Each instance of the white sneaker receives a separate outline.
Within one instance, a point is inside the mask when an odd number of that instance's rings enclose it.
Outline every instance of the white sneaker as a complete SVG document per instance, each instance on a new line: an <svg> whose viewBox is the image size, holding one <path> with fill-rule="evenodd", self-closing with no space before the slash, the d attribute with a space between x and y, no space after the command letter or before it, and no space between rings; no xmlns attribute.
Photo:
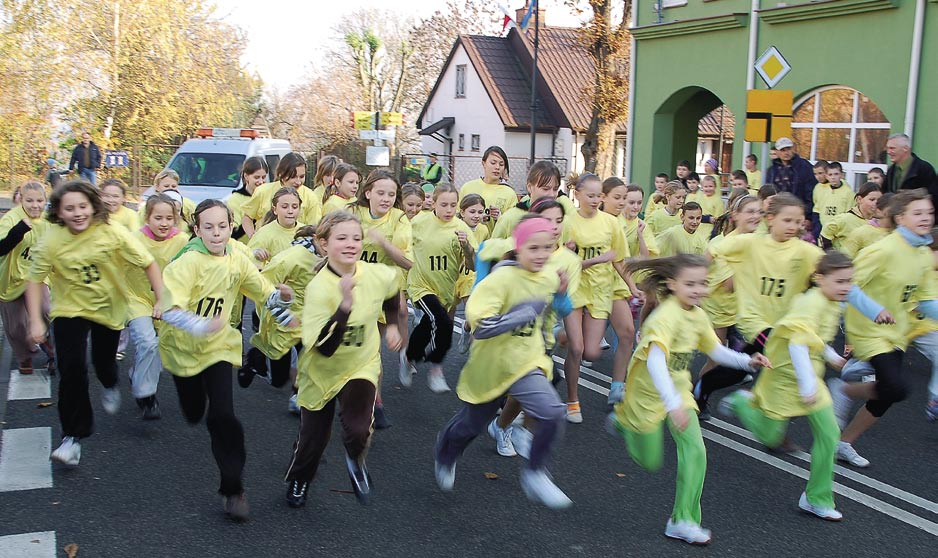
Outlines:
<svg viewBox="0 0 938 558"><path fill-rule="evenodd" d="M570 507L573 503L554 483L545 469L538 469L536 470L524 467L521 472L521 485L525 494L531 501L542 504L552 509L564 509Z"/></svg>
<svg viewBox="0 0 938 558"><path fill-rule="evenodd" d="M301 411L297 399L297 394L293 394L289 400L288 406L288 410L291 414L296 415L300 415Z"/></svg>
<svg viewBox="0 0 938 558"><path fill-rule="evenodd" d="M841 521L843 517L842 513L833 508L828 508L816 506L807 502L806 493L802 493L799 500L799 508L807 513L812 514L822 519L829 521Z"/></svg>
<svg viewBox="0 0 938 558"><path fill-rule="evenodd" d="M69 436L64 437L60 446L51 453L50 460L56 461L69 466L76 466L80 463L81 447L77 438Z"/></svg>
<svg viewBox="0 0 938 558"><path fill-rule="evenodd" d="M586 359L581 359L581 366L584 367L589 368L593 366L593 361L585 360Z"/></svg>
<svg viewBox="0 0 938 558"><path fill-rule="evenodd" d="M753 397L753 395L751 391L739 389L723 398L718 405L718 410L723 416L736 418L737 414L735 408L737 398L743 398L750 401Z"/></svg>
<svg viewBox="0 0 938 558"><path fill-rule="evenodd" d="M842 430L846 427L849 417L850 411L852 407L852 399L843 392L847 384L839 378L832 378L828 380L828 386L832 400L833 408L839 426Z"/></svg>
<svg viewBox="0 0 938 558"><path fill-rule="evenodd" d="M493 419L488 426L487 431L489 435L496 443L496 448L499 455L506 457L512 457L517 455L517 452L513 445L511 436L513 429L512 425L505 429L500 428L497 423L497 419Z"/></svg>
<svg viewBox="0 0 938 558"><path fill-rule="evenodd" d="M614 405L623 401L624 399L624 392L625 388L624 384L616 384L611 386L608 395L607 400L608 405Z"/></svg>
<svg viewBox="0 0 938 558"><path fill-rule="evenodd" d="M600 342L599 346L601 350L606 350L610 348L612 346L606 341L605 337L603 337Z"/></svg>
<svg viewBox="0 0 938 558"><path fill-rule="evenodd" d="M846 462L851 465L860 468L865 468L871 465L869 461L858 454L851 444L843 441L839 441L836 454L838 460Z"/></svg>
<svg viewBox="0 0 938 558"><path fill-rule="evenodd" d="M399 371L399 380L402 387L409 388L412 386L413 378L417 371L413 364L405 358L401 360Z"/></svg>
<svg viewBox="0 0 938 558"><path fill-rule="evenodd" d="M455 479L455 463L448 466L435 461L435 476L438 487L445 492L449 492L453 490Z"/></svg>
<svg viewBox="0 0 938 558"><path fill-rule="evenodd" d="M111 388L107 388L103 390L101 400L104 411L110 415L114 415L119 411L121 403L121 395L118 385Z"/></svg>
<svg viewBox="0 0 938 558"><path fill-rule="evenodd" d="M443 375L428 374L427 381L428 385L431 391L438 394L449 392L451 390Z"/></svg>
<svg viewBox="0 0 938 558"><path fill-rule="evenodd" d="M665 535L670 538L681 540L693 545L708 545L711 541L711 534L710 530L703 528L699 525L686 520L675 522L669 519L666 526Z"/></svg>
<svg viewBox="0 0 938 558"><path fill-rule="evenodd" d="M511 441L516 453L525 459L530 459L530 453L533 440L533 434L522 426L513 427L511 429Z"/></svg>
<svg viewBox="0 0 938 558"><path fill-rule="evenodd" d="M574 424L581 424L583 420L582 414L579 402L567 403L566 418L567 422Z"/></svg>

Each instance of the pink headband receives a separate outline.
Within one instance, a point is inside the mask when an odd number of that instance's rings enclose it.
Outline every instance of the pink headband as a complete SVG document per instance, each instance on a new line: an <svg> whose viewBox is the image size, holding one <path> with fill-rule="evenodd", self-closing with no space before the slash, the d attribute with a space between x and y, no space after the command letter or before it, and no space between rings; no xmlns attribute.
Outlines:
<svg viewBox="0 0 938 558"><path fill-rule="evenodd" d="M517 249L527 241L532 235L543 232L553 233L555 225L545 218L539 217L537 218L527 219L519 223L514 230L513 235L515 242L515 249Z"/></svg>

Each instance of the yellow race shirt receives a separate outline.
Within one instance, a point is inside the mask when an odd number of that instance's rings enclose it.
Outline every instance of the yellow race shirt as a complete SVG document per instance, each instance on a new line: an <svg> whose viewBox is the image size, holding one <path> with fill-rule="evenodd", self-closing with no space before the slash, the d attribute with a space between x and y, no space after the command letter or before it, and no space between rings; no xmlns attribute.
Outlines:
<svg viewBox="0 0 938 558"><path fill-rule="evenodd" d="M24 293L31 263L31 251L51 225L41 217L36 219L31 219L31 228L11 251L0 257L0 302L10 302L16 300ZM15 225L28 216L22 206L17 206L0 219L0 239L6 238Z"/></svg>
<svg viewBox="0 0 938 558"><path fill-rule="evenodd" d="M715 328L722 328L734 325L737 318L737 298L732 286L732 280L733 272L731 267L723 258L713 260L708 271L708 295L701 305ZM725 236L721 234L711 239L707 250L713 253L715 248L726 238L731 238L739 235L738 230L734 230Z"/></svg>
<svg viewBox="0 0 938 558"><path fill-rule="evenodd" d="M682 225L680 210L673 215L669 214L667 209L663 207L645 218L646 227L650 228L656 239L666 230L676 225Z"/></svg>
<svg viewBox="0 0 938 558"><path fill-rule="evenodd" d="M528 213L528 209L523 209L516 204L500 216L494 228L491 232L491 238L510 238L514 229L520 221L522 217ZM563 207L565 216L575 212L576 208L571 199L563 195L559 195L555 200ZM526 202L528 207L530 206L529 200L521 200Z"/></svg>
<svg viewBox="0 0 938 558"><path fill-rule="evenodd" d="M476 272L468 268L464 263L460 268L460 274L456 284L456 304L461 299L469 296L476 279ZM473 229L473 235L475 236L476 242L480 245L489 238L489 230L481 223Z"/></svg>
<svg viewBox="0 0 938 558"><path fill-rule="evenodd" d="M640 340L630 361L626 380L625 399L616 405L614 411L619 423L633 432L645 433L655 430L665 418L667 414L659 392L655 387L647 367L647 360L650 348L654 343L665 353L671 378L677 391L682 396L684 409L695 412L697 408L692 392L692 383L689 369L696 351L711 353L720 343L703 310L697 307L685 310L673 296L668 296L651 313L642 325Z"/></svg>
<svg viewBox="0 0 938 558"><path fill-rule="evenodd" d="M459 191L459 200L461 201L466 195L475 193L482 196L487 207L495 206L499 208L501 214L505 214L518 203L518 195L511 187L503 184L487 184L481 178L464 183Z"/></svg>
<svg viewBox="0 0 938 558"><path fill-rule="evenodd" d="M654 201L654 192L647 200L647 204L644 213L644 218L647 223L647 219L654 213L665 208L667 204L666 199L662 196L661 200L657 202Z"/></svg>
<svg viewBox="0 0 938 558"><path fill-rule="evenodd" d="M262 184L256 188L252 196L242 206L243 215L247 216L258 224L262 222L267 213L271 209L271 205L274 194L284 186L280 181ZM297 189L301 203L297 221L308 224L315 224L319 222L322 216L322 197L315 196L312 190L304 186Z"/></svg>
<svg viewBox="0 0 938 558"><path fill-rule="evenodd" d="M910 316L910 332L908 335L908 342L910 343L921 336L938 330L938 322L930 319L915 309ZM931 272L931 281L938 281L936 276L936 272L933 268Z"/></svg>
<svg viewBox="0 0 938 558"><path fill-rule="evenodd" d="M379 263L398 268L399 281L400 288L404 288L405 273L388 255L380 245L370 238L370 231L374 229L393 245L402 251L409 260L413 261L412 238L413 238L411 222L402 211L396 208L391 208L383 217L373 218L368 207L360 206L355 206L352 212L360 218L364 233L361 260L370 263Z"/></svg>
<svg viewBox="0 0 938 558"><path fill-rule="evenodd" d="M250 250L265 249L269 253L271 258L290 247L294 238L297 229L305 225L296 222L293 227L283 227L276 219L266 225L260 227L249 241L247 245Z"/></svg>
<svg viewBox="0 0 938 558"><path fill-rule="evenodd" d="M631 257L640 258L641 254L638 236L638 226L641 220L637 218L629 220L624 215L620 214L618 218L625 234ZM648 251L648 257L652 258L660 256L660 250L653 232L649 227L645 226L642 233L642 236Z"/></svg>
<svg viewBox="0 0 938 558"><path fill-rule="evenodd" d="M704 254L707 250L709 237L703 235L699 229L692 234L686 231L683 225L676 225L662 232L657 239L660 249L660 253L662 257L666 257L681 254Z"/></svg>
<svg viewBox="0 0 938 558"><path fill-rule="evenodd" d="M855 267L854 282L870 297L890 312L896 321L896 325L879 325L869 320L852 307L847 308L845 321L848 341L854 348L854 358L866 361L877 355L905 349L913 326L910 317L920 301L938 298L938 288L933 271L933 255L928 247L913 247L897 232L892 232L885 238L862 250L854 260Z"/></svg>
<svg viewBox="0 0 938 558"><path fill-rule="evenodd" d="M723 259L729 264L733 272L733 283L737 297L739 314L736 327L747 342L751 342L758 333L773 326L787 311L794 297L807 289L818 262L823 253L817 246L795 239L778 243L767 234L740 234L726 239L708 249L715 260Z"/></svg>
<svg viewBox="0 0 938 558"><path fill-rule="evenodd" d="M52 305L50 315L53 319L59 317L82 317L113 330L121 330L126 322L128 305L126 294L127 277L125 264L145 268L155 261L153 257L123 226L106 223L92 223L88 229L77 234L71 233L67 227L52 225L31 252L32 262L28 275L28 281L39 283L51 276Z"/></svg>
<svg viewBox="0 0 938 558"><path fill-rule="evenodd" d="M323 203L322 214L325 215L337 211L351 211L348 204L354 204L356 200L344 198L337 194L333 194Z"/></svg>
<svg viewBox="0 0 938 558"><path fill-rule="evenodd" d="M285 284L293 290L294 298L289 310L297 317L302 316L307 287L316 273L314 269L322 259L303 245L293 245L272 258L261 274L274 285ZM301 340L301 328L281 326L266 308L259 305L256 310L260 319L259 331L252 336L250 342L270 359L279 359Z"/></svg>
<svg viewBox="0 0 938 558"><path fill-rule="evenodd" d="M176 225L179 230L183 233L188 234L191 230L190 225L192 221L195 210L197 206L193 201L184 197L182 199L182 217ZM138 220L136 227L129 230L135 230L146 224L146 200L142 200L139 206L137 214Z"/></svg>
<svg viewBox="0 0 938 558"><path fill-rule="evenodd" d="M746 170L745 173L747 177L748 185L750 190L755 190L757 193L763 184L762 179L762 171L758 170L750 171Z"/></svg>
<svg viewBox="0 0 938 558"><path fill-rule="evenodd" d="M825 225L822 227L821 236L830 240L834 248L840 250L843 242L849 235L854 230L869 222L856 212L854 208L849 211L837 215Z"/></svg>
<svg viewBox="0 0 938 558"><path fill-rule="evenodd" d="M471 404L481 404L501 397L511 385L535 369L541 369L548 379L552 377L553 364L551 359L546 353L544 339L542 334L544 313L535 322L524 325L512 331L486 339L473 340L468 359L460 374L456 390L460 399ZM539 272L529 272L516 265L506 265L495 270L481 282L473 292L466 304L466 318L472 328L477 328L482 319L503 314L519 303L534 300L544 300L550 302L559 285L557 272L546 267Z"/></svg>
<svg viewBox="0 0 938 558"><path fill-rule="evenodd" d="M195 251L188 251L170 263L163 272L164 294L162 303L164 311L177 307L205 318L222 315L226 320L225 326L215 333L202 337L196 337L182 330L169 326L161 328L159 338L160 354L164 367L176 376L187 377L196 375L215 363L226 362L239 367L242 362L242 334L230 325L233 306L244 295L262 305L274 290L273 286L241 252L229 247L237 242L231 242L225 256L216 256Z"/></svg>
<svg viewBox="0 0 938 558"><path fill-rule="evenodd" d="M449 308L454 304L456 282L465 258L462 248L456 235L457 231L465 232L473 249L478 249L476 236L464 221L455 217L448 222L441 221L432 211L418 213L412 221L414 264L408 274L408 295L414 302L433 293L444 307Z"/></svg>
<svg viewBox="0 0 938 558"><path fill-rule="evenodd" d="M243 189L233 191L226 201L226 203L233 215L233 230L242 226L242 221L244 214L244 205L250 200L252 196L247 194ZM249 239L245 234L238 241L246 244Z"/></svg>
<svg viewBox="0 0 938 558"><path fill-rule="evenodd" d="M122 205L113 213L109 214L108 222L121 224L123 226L130 232L136 231L140 228L139 217L134 211L123 205Z"/></svg>
<svg viewBox="0 0 938 558"><path fill-rule="evenodd" d="M883 227L874 226L868 223L856 228L849 233L841 245L841 250L853 259L863 249L884 238L888 235L890 231Z"/></svg>
<svg viewBox="0 0 938 558"><path fill-rule="evenodd" d="M834 188L828 183L819 183L815 185L813 192L813 202L814 212L818 213L821 225L823 227L832 221L837 216L850 210L855 204L855 193L850 185L842 180L838 188Z"/></svg>
<svg viewBox="0 0 938 558"><path fill-rule="evenodd" d="M827 299L818 288L814 288L794 298L788 312L774 327L766 342L765 354L774 367L761 370L753 390L754 404L770 418L778 420L807 415L831 405L831 396L824 382L825 366L824 351L827 344L833 341L838 331L843 312L842 303ZM816 402L807 406L802 400L789 350L791 344L807 346L817 379Z"/></svg>
<svg viewBox="0 0 938 558"><path fill-rule="evenodd" d="M615 252L613 262L618 262L631 256L623 229L617 218L604 212L600 211L591 217L584 217L577 211L566 217L565 222L569 230L570 238L576 245L576 252L582 261L597 257L611 250ZM607 318L611 309L618 273L610 261L583 269L579 288L575 291L569 291L575 309L586 307L593 318L600 319Z"/></svg>
<svg viewBox="0 0 938 558"><path fill-rule="evenodd" d="M381 371L380 338L378 323L384 301L397 295L396 269L380 264L368 264L358 261L354 275L356 283L353 292L353 303L344 334L344 340L332 356L324 357L315 347L323 328L338 309L342 299L338 275L327 266L308 284L302 318L302 339L304 347L299 360L298 385L298 405L312 411L321 410L351 379L364 379L376 385Z"/></svg>
<svg viewBox="0 0 938 558"><path fill-rule="evenodd" d="M726 210L724 201L718 190L712 196L707 196L701 190L694 200L701 205L703 215L710 215L714 220L724 214ZM701 223L696 234L702 233L709 240L713 229L713 223Z"/></svg>
<svg viewBox="0 0 938 558"><path fill-rule="evenodd" d="M154 308L155 298L153 291L143 269L132 265L125 265L128 308L127 322L140 317L151 316ZM153 257L159 268L163 270L188 241L188 236L180 232L168 239L161 241L154 240L138 229L132 235Z"/></svg>

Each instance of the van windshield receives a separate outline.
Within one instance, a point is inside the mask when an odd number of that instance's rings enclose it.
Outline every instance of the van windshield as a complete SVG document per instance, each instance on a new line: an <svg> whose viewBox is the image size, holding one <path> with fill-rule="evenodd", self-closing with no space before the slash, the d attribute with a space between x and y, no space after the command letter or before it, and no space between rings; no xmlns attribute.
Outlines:
<svg viewBox="0 0 938 558"><path fill-rule="evenodd" d="M238 187L240 176L240 169L245 159L245 155L237 154L211 153L178 153L168 167L178 173L180 177L180 185L201 186L209 186L233 188Z"/></svg>

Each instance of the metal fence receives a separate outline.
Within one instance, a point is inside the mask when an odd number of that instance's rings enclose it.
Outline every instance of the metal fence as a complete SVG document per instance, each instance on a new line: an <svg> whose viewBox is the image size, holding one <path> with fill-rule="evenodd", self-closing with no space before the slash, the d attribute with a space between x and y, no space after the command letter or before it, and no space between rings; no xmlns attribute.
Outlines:
<svg viewBox="0 0 938 558"><path fill-rule="evenodd" d="M480 155L469 156L457 155L438 155L438 162L443 169L444 175L440 182L442 184L451 184L458 187L465 183L483 176L482 164ZM417 154L400 155L398 163L400 167L399 175L402 183L409 181L420 181L420 170L429 162L429 154ZM518 194L523 194L526 190L526 178L529 167L529 160L525 157L509 157L508 165L509 175L507 182ZM566 175L569 161L565 158L545 158L558 166L562 176Z"/></svg>

